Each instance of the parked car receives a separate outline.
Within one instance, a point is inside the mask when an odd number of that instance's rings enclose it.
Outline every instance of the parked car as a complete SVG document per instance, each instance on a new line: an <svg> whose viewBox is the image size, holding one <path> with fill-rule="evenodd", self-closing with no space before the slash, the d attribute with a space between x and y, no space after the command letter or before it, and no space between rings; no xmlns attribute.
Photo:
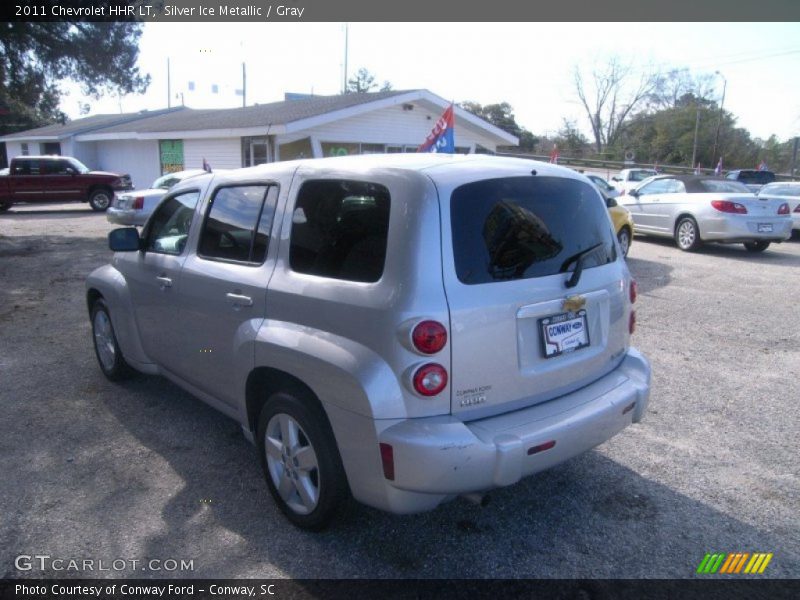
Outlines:
<svg viewBox="0 0 800 600"><path fill-rule="evenodd" d="M13 158L9 167L9 175L0 178L0 212L7 210L14 204L19 202L30 203L80 201L89 203L93 210L105 211L111 203L115 192L132 189L131 176L91 170L74 157L55 156L24 156Z"/></svg>
<svg viewBox="0 0 800 600"><path fill-rule="evenodd" d="M622 193L600 176L592 174L584 174L589 179L598 187L605 197L612 198L617 197Z"/></svg>
<svg viewBox="0 0 800 600"><path fill-rule="evenodd" d="M793 230L800 230L800 182L776 182L767 184L760 189L757 195L761 199L783 200L789 204L793 224L792 226Z"/></svg>
<svg viewBox="0 0 800 600"><path fill-rule="evenodd" d="M628 209L618 204L615 198L619 196L619 192L598 176L589 174L585 176L597 187L604 199L610 216L612 220L618 240L624 256L627 257L633 238L633 221ZM608 190L615 194L610 196Z"/></svg>
<svg viewBox="0 0 800 600"><path fill-rule="evenodd" d="M728 172L726 175L726 179L737 181L745 185L753 192L758 192L762 186L775 181L775 174L769 170L742 169Z"/></svg>
<svg viewBox="0 0 800 600"><path fill-rule="evenodd" d="M658 175L657 171L653 169L638 168L622 169L619 174L611 178L614 187L619 190L620 195L625 195L632 189L648 178Z"/></svg>
<svg viewBox="0 0 800 600"><path fill-rule="evenodd" d="M736 181L706 176L682 175L664 175L646 181L620 200L631 212L637 233L674 238L679 248L686 251L697 250L703 242L742 243L749 252L763 252L773 242L782 242L791 235L791 221L788 204L783 201L757 197L743 184Z"/></svg>
<svg viewBox="0 0 800 600"><path fill-rule="evenodd" d="M100 370L113 381L134 370L163 375L236 420L257 446L269 491L285 515L296 525L310 529L323 528L347 494L368 505L396 513L424 512L453 497L508 485L594 447L644 416L650 392L650 364L629 342L635 323L636 286L615 242L600 195L581 175L563 167L519 159L477 155L408 154L360 156L277 163L185 180L171 189L140 233L134 228L115 229L109 236L113 260L87 277L86 296Z"/></svg>
<svg viewBox="0 0 800 600"><path fill-rule="evenodd" d="M169 189L179 182L189 178L205 174L203 169L194 169L165 174L155 180L149 189L117 195L114 199L106 214L108 221L116 224L138 226L142 226Z"/></svg>

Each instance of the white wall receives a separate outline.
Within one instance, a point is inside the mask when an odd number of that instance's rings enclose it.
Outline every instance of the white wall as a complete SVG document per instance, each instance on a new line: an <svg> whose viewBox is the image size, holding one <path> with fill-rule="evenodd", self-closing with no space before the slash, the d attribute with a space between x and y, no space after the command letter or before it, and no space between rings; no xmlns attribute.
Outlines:
<svg viewBox="0 0 800 600"><path fill-rule="evenodd" d="M134 185L138 189L146 189L160 175L159 146L157 140L116 140L96 142L96 158L95 165L98 169L117 173L130 175Z"/></svg>
<svg viewBox="0 0 800 600"><path fill-rule="evenodd" d="M408 111L399 106L390 107L326 124L315 128L278 137L277 143L282 144L311 135L318 142L352 142L418 146L423 143L443 111L431 112L420 106L415 104L413 110ZM471 128L466 127L456 116L454 139L456 147L473 147L476 143L495 151L496 145L494 141Z"/></svg>
<svg viewBox="0 0 800 600"><path fill-rule="evenodd" d="M97 142L83 142L71 141L71 147L67 145L65 140L62 144L62 153L74 157L91 169L99 169L97 154Z"/></svg>
<svg viewBox="0 0 800 600"><path fill-rule="evenodd" d="M241 138L208 139L186 139L183 143L185 169L195 169L202 168L204 157L212 169L230 169L241 168L242 164L241 149Z"/></svg>
<svg viewBox="0 0 800 600"><path fill-rule="evenodd" d="M21 142L7 141L6 144L6 153L8 164L15 157L22 155ZM28 142L29 154L34 155L39 153L38 143Z"/></svg>

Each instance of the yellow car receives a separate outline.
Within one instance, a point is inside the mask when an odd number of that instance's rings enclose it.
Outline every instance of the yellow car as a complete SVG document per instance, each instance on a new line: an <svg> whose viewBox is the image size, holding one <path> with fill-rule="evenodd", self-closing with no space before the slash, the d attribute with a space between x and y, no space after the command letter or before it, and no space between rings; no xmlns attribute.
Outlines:
<svg viewBox="0 0 800 600"><path fill-rule="evenodd" d="M613 223L620 246L623 252L623 255L627 257L633 238L633 220L629 210L623 206L619 205L615 199L606 197L606 204Z"/></svg>
<svg viewBox="0 0 800 600"><path fill-rule="evenodd" d="M591 173L585 175L597 188L605 199L608 210L614 225L615 231L624 255L627 256L633 237L633 220L628 209L618 204L615 198L620 192L599 176Z"/></svg>

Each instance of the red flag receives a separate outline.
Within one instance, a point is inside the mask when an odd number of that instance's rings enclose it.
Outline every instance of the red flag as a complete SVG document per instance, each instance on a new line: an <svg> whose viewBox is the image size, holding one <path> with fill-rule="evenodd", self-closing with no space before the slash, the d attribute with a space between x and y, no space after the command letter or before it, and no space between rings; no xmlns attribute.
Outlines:
<svg viewBox="0 0 800 600"><path fill-rule="evenodd" d="M203 156L202 163L202 169L207 172L212 172L212 169L210 165Z"/></svg>
<svg viewBox="0 0 800 600"><path fill-rule="evenodd" d="M554 144L553 148L550 154L550 163L556 164L558 163L559 153L558 149L557 144Z"/></svg>
<svg viewBox="0 0 800 600"><path fill-rule="evenodd" d="M722 157L720 157L717 167L716 167L714 172L717 176L721 175L723 164Z"/></svg>
<svg viewBox="0 0 800 600"><path fill-rule="evenodd" d="M424 143L418 147L417 152L447 153L452 154L455 152L454 139L454 107L452 102L451 104L437 121Z"/></svg>

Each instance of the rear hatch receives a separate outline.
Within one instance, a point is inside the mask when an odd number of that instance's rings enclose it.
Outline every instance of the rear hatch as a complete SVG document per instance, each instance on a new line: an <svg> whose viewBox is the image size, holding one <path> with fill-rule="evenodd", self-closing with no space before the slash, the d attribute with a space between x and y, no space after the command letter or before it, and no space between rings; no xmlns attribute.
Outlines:
<svg viewBox="0 0 800 600"><path fill-rule="evenodd" d="M443 210L444 278L450 312L451 368L451 412L468 420L540 403L587 385L612 370L622 358L628 345L628 271L618 252L605 204L595 188L581 179L551 175L530 175L530 168L525 176L509 176L480 180L439 192ZM580 261L580 277L572 277Z"/></svg>

